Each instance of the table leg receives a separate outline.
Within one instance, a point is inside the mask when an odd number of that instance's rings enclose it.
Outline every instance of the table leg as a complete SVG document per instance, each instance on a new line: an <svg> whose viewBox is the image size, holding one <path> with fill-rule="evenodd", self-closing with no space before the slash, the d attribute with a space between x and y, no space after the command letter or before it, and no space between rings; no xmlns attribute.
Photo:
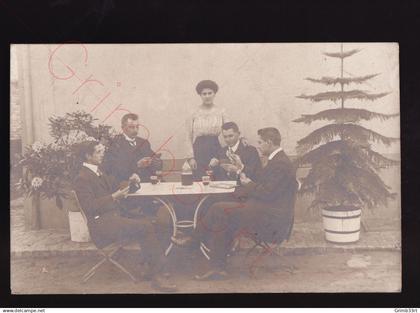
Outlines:
<svg viewBox="0 0 420 313"><path fill-rule="evenodd" d="M197 206L195 210L193 222L193 229L195 230L197 226L198 222L198 217L199 211L201 207L204 202L209 196L210 195L205 195L200 201ZM203 254L209 261L210 257L207 253L211 250L207 247L206 247L204 243L202 241L200 244L200 250Z"/></svg>
<svg viewBox="0 0 420 313"><path fill-rule="evenodd" d="M190 221L180 221L180 223L185 225L178 225L178 223L175 211L170 202L157 196L153 197L162 204L168 211L171 216L173 225L173 236L175 236L177 231L178 226L183 228L192 226L195 231L198 223L198 216L200 209L205 201L210 195L205 195L199 202L195 209L193 218L192 225L187 225ZM210 249L206 247L204 243L200 243L200 250L207 259L211 259L208 253ZM173 247L173 242L168 247L165 252L166 257L170 252Z"/></svg>
<svg viewBox="0 0 420 313"><path fill-rule="evenodd" d="M197 206L195 210L193 222L193 228L196 229L198 221L198 214L201 207L204 202L209 196L210 195L205 195L200 201Z"/></svg>
<svg viewBox="0 0 420 313"><path fill-rule="evenodd" d="M175 211L171 204L163 199L157 196L154 196L154 198L162 204L164 205L164 206L168 211L171 217L173 225L173 236L177 235L176 234L177 226L177 219ZM173 246L173 245L172 241L165 252L165 256L167 256L170 252Z"/></svg>
<svg viewBox="0 0 420 313"><path fill-rule="evenodd" d="M200 249L204 256L209 260L210 260L210 257L207 252L210 252L210 249L209 248L205 246L205 244L201 242L200 245Z"/></svg>

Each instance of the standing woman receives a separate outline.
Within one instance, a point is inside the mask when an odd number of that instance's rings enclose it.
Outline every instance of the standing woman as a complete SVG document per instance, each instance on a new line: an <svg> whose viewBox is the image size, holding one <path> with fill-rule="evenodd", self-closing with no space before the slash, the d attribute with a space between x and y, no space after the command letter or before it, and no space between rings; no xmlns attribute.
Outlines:
<svg viewBox="0 0 420 313"><path fill-rule="evenodd" d="M228 121L225 113L225 109L215 106L213 101L218 90L218 86L214 81L208 80L203 80L197 84L196 91L202 99L202 103L198 109L187 121L188 145L188 162L193 171L195 180L201 180L201 178L209 167L210 160L217 155L218 151L221 147L219 140L219 136L221 133L221 128L224 123Z"/></svg>

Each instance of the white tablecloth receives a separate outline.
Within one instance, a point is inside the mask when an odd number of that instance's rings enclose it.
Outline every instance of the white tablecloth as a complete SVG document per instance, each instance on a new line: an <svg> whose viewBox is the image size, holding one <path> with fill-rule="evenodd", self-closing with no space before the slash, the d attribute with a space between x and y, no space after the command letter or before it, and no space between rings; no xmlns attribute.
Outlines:
<svg viewBox="0 0 420 313"><path fill-rule="evenodd" d="M150 183L141 183L141 188L135 193L127 195L130 196L160 196L181 195L185 195L214 194L231 193L235 191L236 181L211 181L210 185L204 186L202 182L195 182L190 186L182 186L181 182L165 182L159 183L154 185ZM217 187L221 185L228 187L231 186L231 188L225 188Z"/></svg>

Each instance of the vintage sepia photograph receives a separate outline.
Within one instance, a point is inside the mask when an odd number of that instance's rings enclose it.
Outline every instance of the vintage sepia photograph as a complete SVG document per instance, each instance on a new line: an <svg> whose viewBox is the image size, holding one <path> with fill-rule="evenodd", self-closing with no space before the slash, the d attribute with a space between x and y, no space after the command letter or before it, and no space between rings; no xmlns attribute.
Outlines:
<svg viewBox="0 0 420 313"><path fill-rule="evenodd" d="M219 293L400 293L402 288L401 235L400 87L398 43L324 43L84 44L75 42L51 44L10 44L10 239L11 294L150 294L171 293L194 294Z"/></svg>

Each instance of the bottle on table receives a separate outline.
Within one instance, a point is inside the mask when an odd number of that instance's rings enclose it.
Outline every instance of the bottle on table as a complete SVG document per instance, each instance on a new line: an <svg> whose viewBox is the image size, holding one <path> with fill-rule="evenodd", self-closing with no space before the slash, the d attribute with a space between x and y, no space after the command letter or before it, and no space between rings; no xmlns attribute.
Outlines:
<svg viewBox="0 0 420 313"><path fill-rule="evenodd" d="M193 175L192 170L190 166L187 161L183 164L182 168L181 177L181 182L183 186L193 185Z"/></svg>

